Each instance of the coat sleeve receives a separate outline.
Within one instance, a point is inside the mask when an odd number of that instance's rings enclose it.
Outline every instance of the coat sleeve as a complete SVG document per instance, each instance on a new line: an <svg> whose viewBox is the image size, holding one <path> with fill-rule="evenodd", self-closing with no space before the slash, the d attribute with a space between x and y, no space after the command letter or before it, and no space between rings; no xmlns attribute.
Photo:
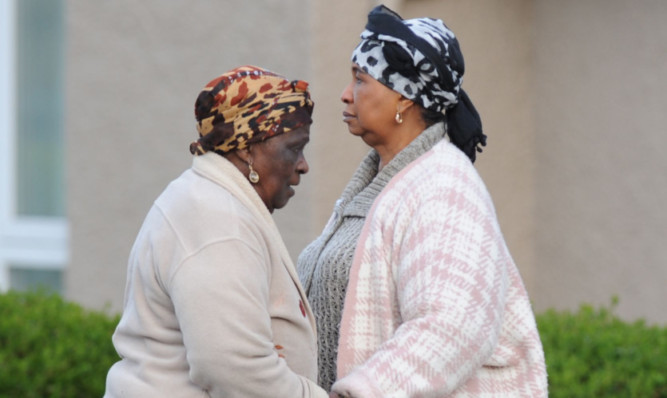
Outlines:
<svg viewBox="0 0 667 398"><path fill-rule="evenodd" d="M353 397L385 397L448 396L470 378L492 354L502 326L503 310L508 288L508 274L502 237L496 223L495 214L485 191L449 186L440 191L437 182L411 187L411 193L390 196L376 208L369 225L368 237L362 249L365 261L370 258L383 262L390 269L400 324L391 335L369 359L335 384L333 390Z"/></svg>
<svg viewBox="0 0 667 398"><path fill-rule="evenodd" d="M209 396L230 398L243 397L327 397L326 392L310 380L291 371L284 360L278 355L272 340L271 319L268 311L270 267L264 256L249 244L238 239L230 239L208 245L185 261L172 277L170 293L182 333L192 382L208 392Z"/></svg>

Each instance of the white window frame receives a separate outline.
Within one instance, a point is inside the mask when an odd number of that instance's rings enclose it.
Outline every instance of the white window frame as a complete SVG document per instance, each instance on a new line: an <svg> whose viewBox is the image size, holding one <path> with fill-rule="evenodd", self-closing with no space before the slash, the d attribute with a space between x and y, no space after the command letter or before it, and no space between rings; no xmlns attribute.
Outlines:
<svg viewBox="0 0 667 398"><path fill-rule="evenodd" d="M17 212L16 199L17 195L15 146L16 142L16 67L16 2L21 0L0 0L0 292L10 289L10 267L63 271L69 261L69 240L68 223L65 217L33 217L19 216Z"/></svg>

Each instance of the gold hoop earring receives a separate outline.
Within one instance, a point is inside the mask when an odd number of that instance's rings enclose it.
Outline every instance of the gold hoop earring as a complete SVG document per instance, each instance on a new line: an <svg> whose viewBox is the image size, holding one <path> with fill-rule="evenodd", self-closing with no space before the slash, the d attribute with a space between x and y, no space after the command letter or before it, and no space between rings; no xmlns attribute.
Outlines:
<svg viewBox="0 0 667 398"><path fill-rule="evenodd" d="M252 184L256 184L259 182L260 178L258 173L253 169L252 165L252 161L251 160L248 164L249 168L249 172L248 179Z"/></svg>
<svg viewBox="0 0 667 398"><path fill-rule="evenodd" d="M395 119L396 123L401 124L403 123L403 120L401 115L399 111L397 111L395 117Z"/></svg>

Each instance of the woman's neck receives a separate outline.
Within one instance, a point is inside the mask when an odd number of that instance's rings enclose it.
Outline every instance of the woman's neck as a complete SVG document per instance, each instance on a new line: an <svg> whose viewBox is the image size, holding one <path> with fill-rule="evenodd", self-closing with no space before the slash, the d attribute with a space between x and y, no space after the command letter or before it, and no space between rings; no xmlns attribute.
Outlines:
<svg viewBox="0 0 667 398"><path fill-rule="evenodd" d="M411 143L414 139L418 137L425 128L424 122L417 124L416 123L410 124L404 123L394 132L390 133L393 139L387 142L373 146L378 153L380 158L378 166L378 171L388 164L395 156Z"/></svg>

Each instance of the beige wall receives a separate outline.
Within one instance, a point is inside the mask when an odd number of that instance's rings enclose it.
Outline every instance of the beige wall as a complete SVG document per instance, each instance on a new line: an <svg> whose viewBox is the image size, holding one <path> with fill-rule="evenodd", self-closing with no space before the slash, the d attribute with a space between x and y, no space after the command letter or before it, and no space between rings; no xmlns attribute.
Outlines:
<svg viewBox="0 0 667 398"><path fill-rule="evenodd" d="M537 223L536 245L539 269L534 300L538 310L551 306L570 309L583 302L608 304L612 295L619 295L618 313L627 318L642 317L663 323L667 322L666 302L667 264L667 211L663 208L667 200L667 158L663 150L667 145L667 2L656 0L625 1L621 0L553 1L542 0L536 3L535 106L537 145L536 213Z"/></svg>
<svg viewBox="0 0 667 398"><path fill-rule="evenodd" d="M659 240L665 233L665 213L659 206L666 200L665 159L656 153L665 139L660 128L665 125L667 33L660 16L667 16L667 3L656 1L591 0L586 2L533 0L395 0L388 3L405 17L429 16L442 18L459 38L467 64L464 86L481 114L489 142L476 164L493 197L503 232L538 311L551 307L574 308L581 302L607 303L614 293L621 297L619 312L625 317L667 322L667 315L656 306L665 299L667 249ZM341 119L340 93L350 78L349 57L375 1L365 0L214 1L164 2L158 0L99 2L70 0L68 85L69 215L72 227L72 262L67 277L67 296L95 308L108 303L117 311L122 301L127 255L148 207L163 187L191 163L187 145L195 137L192 112L194 99L203 84L225 70L247 62L265 66L291 77L309 79L316 104L308 156L311 169L288 206L274 215L294 258L322 229L339 194L368 147L348 133Z"/></svg>

